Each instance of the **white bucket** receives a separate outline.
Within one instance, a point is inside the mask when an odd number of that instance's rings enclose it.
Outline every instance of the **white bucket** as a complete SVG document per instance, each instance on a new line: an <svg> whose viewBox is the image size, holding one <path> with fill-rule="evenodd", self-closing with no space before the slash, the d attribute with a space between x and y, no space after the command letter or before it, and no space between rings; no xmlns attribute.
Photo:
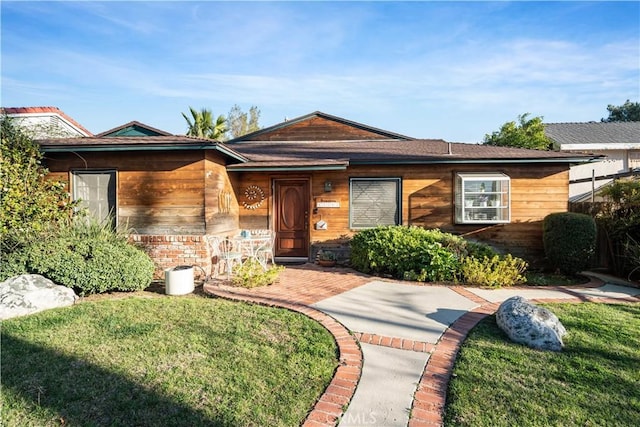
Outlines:
<svg viewBox="0 0 640 427"><path fill-rule="evenodd" d="M194 270L193 266L179 266L165 270L165 278L166 294L171 295L183 295L191 293L194 291Z"/></svg>

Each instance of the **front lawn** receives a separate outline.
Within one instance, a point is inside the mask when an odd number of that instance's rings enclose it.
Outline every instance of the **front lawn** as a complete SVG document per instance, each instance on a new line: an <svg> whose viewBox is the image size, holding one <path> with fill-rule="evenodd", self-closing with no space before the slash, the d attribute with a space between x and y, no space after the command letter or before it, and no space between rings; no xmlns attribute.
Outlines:
<svg viewBox="0 0 640 427"><path fill-rule="evenodd" d="M283 310L196 296L174 297L103 299L2 322L2 418L0 424L4 426L100 425L119 426L298 426L330 381L337 365L336 346L331 335L320 325L302 315Z"/></svg>
<svg viewBox="0 0 640 427"><path fill-rule="evenodd" d="M448 391L445 423L450 426L640 426L640 304L611 305L591 303L578 304L550 304L545 306L558 316L568 332L564 339L565 349L558 353L533 350L521 345L511 343L495 322L495 316L487 317L474 328L465 341L458 356Z"/></svg>

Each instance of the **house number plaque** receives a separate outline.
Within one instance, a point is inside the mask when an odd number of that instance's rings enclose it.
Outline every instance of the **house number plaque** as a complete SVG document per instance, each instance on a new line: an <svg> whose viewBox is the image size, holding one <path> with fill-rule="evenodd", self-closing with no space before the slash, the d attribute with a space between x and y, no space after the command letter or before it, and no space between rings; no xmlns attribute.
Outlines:
<svg viewBox="0 0 640 427"><path fill-rule="evenodd" d="M321 199L316 202L316 207L321 208L339 208L340 206L340 201L338 200L333 200Z"/></svg>

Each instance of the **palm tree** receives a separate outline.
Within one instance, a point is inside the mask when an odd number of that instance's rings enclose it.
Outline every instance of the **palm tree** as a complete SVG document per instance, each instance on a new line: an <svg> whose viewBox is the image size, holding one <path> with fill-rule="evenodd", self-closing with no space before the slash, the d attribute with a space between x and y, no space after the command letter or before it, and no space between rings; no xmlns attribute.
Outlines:
<svg viewBox="0 0 640 427"><path fill-rule="evenodd" d="M213 117L211 110L203 108L199 111L198 111L191 107L189 107L192 116L192 120L183 112L182 114L188 125L187 135L202 138L220 140L226 131L226 119L223 115L219 115L214 124Z"/></svg>

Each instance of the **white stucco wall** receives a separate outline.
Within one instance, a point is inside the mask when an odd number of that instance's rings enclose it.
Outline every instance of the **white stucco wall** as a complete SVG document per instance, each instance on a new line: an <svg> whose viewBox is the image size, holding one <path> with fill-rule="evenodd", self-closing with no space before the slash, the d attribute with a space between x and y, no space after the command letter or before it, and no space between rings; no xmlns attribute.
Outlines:
<svg viewBox="0 0 640 427"><path fill-rule="evenodd" d="M32 137L36 139L40 138L57 137L76 137L87 136L86 134L56 114L52 113L28 113L26 114L9 114L17 125L25 129L29 129L32 133Z"/></svg>
<svg viewBox="0 0 640 427"><path fill-rule="evenodd" d="M609 175L629 171L629 165L628 156L629 150L599 150L592 153L608 156L601 161L590 163L571 166L569 175L571 181L578 179L591 178L594 170L596 177L605 175ZM569 198L591 192L592 184L590 181L585 183L570 183L569 194ZM597 180L595 184L596 189L612 180Z"/></svg>

